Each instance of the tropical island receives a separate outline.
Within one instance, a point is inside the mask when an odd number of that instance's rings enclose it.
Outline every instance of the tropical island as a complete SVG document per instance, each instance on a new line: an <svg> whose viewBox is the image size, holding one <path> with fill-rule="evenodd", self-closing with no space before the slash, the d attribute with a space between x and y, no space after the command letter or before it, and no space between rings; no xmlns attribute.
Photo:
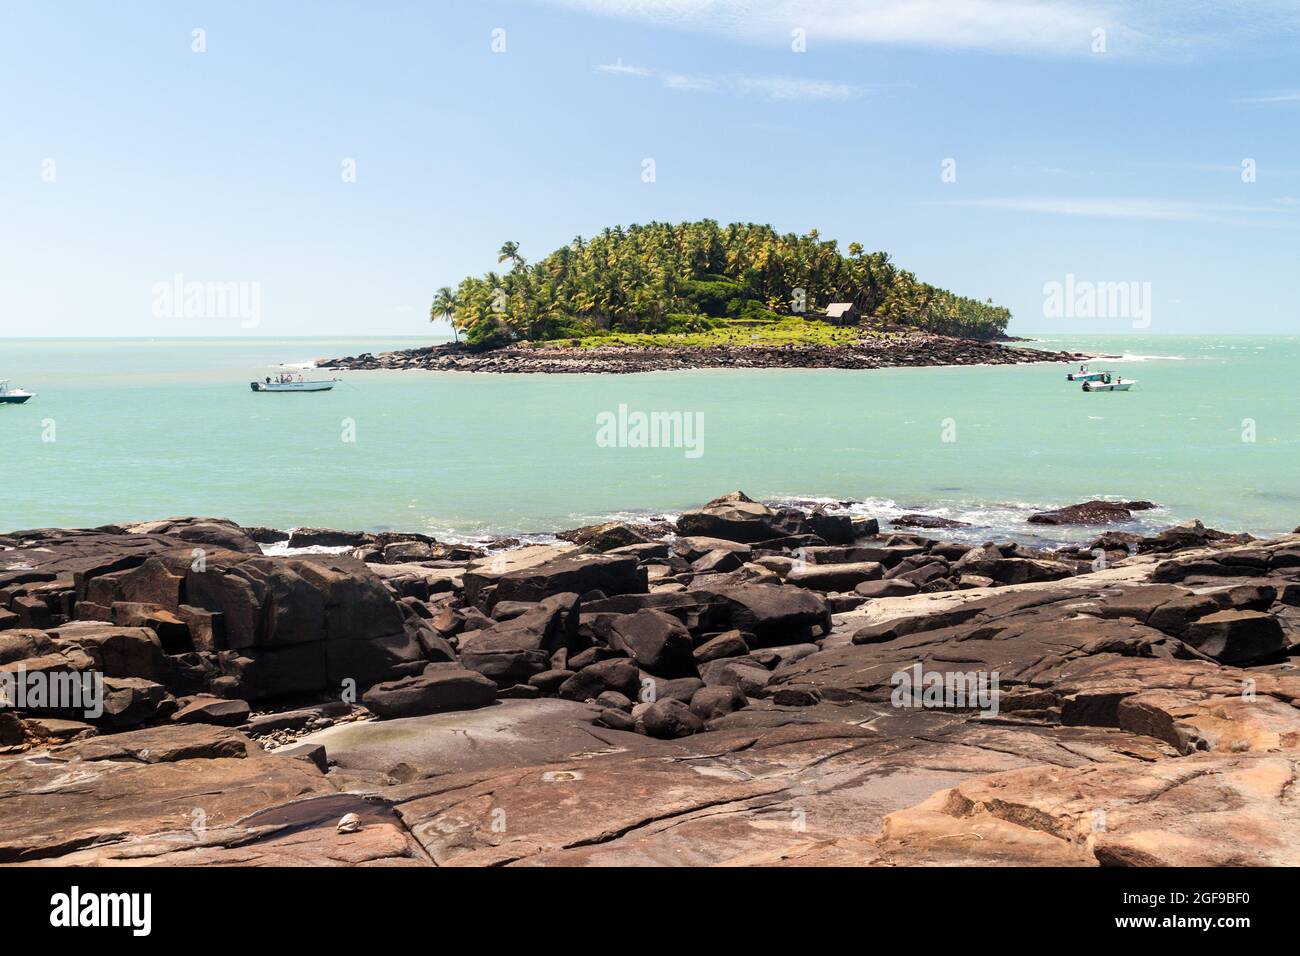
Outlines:
<svg viewBox="0 0 1300 956"><path fill-rule="evenodd" d="M610 227L588 240L580 237L531 263L512 240L499 247L498 264L509 268L436 290L429 318L449 321L457 341L421 349L323 360L317 364L334 368L432 368L498 371L641 371L659 368L728 366L869 367L1073 360L1080 356L1006 346L1009 309L933 286L892 262L887 252L867 252L859 242L850 243L845 256L835 240L823 240L817 231L781 234L769 225L700 221Z"/></svg>

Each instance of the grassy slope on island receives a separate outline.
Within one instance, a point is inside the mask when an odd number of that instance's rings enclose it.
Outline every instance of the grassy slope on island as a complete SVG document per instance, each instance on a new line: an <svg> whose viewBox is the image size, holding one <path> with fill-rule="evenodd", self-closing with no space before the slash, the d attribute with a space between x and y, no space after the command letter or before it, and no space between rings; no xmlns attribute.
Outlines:
<svg viewBox="0 0 1300 956"><path fill-rule="evenodd" d="M511 265L507 273L465 278L456 289L440 288L431 307L431 318L448 317L470 345L485 348L562 339L609 344L660 344L713 345L744 338L837 344L847 340L827 324L802 318L821 314L830 302L852 302L867 329L906 327L950 335L989 338L1003 334L1011 314L1005 309L933 287L893 264L885 252L867 253L855 242L843 256L835 241L823 241L815 230L805 235L779 234L768 225L734 224L724 227L711 220L679 224L655 223L611 228L588 240L579 237L534 264L526 261L513 241L502 245L498 261Z"/></svg>

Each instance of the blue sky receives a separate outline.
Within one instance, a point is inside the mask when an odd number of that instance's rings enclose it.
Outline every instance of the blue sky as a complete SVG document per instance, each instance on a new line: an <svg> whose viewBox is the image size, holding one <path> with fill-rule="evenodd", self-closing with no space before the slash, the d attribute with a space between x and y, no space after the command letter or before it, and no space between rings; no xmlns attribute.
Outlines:
<svg viewBox="0 0 1300 956"><path fill-rule="evenodd" d="M1292 332L1300 299L1300 6L1294 3L1105 2L1101 0L771 0L514 0L510 2L42 3L8 0L0 10L0 335L427 335L431 291L494 267L500 242L513 238L530 258L610 224L705 218L762 222L886 250L925 280L1013 308L1013 331L1130 332L1127 319L1045 319L1043 284L1075 275L1078 280L1150 282L1152 332ZM259 305L255 328L230 317L182 318L156 315L156 284L189 281L256 285ZM641 181L644 159L655 160L656 182ZM1256 182L1241 181L1245 159L1256 162ZM793 30L805 31L806 53L792 50ZM956 182L942 181L944 160L955 160ZM496 29L505 30L505 52L492 51ZM193 52L195 29L202 29L206 52ZM345 161L355 161L355 182L344 182Z"/></svg>

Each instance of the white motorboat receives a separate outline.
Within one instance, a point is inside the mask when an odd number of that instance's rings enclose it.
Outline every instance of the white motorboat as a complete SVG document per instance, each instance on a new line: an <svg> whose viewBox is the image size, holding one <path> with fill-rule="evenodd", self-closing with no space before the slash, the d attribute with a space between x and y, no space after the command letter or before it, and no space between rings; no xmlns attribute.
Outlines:
<svg viewBox="0 0 1300 956"><path fill-rule="evenodd" d="M1101 381L1084 381L1081 388L1085 392L1094 392L1127 391L1138 381L1134 379L1125 380L1118 375L1111 381L1107 375L1107 380Z"/></svg>
<svg viewBox="0 0 1300 956"><path fill-rule="evenodd" d="M11 387L9 381L0 381L0 404L21 404L34 397L35 393L31 393L21 389Z"/></svg>
<svg viewBox="0 0 1300 956"><path fill-rule="evenodd" d="M302 376L281 375L273 377L266 377L263 382L254 381L249 384L253 392L297 393L310 392L322 392L331 390L342 379L319 380L315 381L304 380Z"/></svg>
<svg viewBox="0 0 1300 956"><path fill-rule="evenodd" d="M1092 372L1086 365L1080 367L1079 371L1067 373L1067 381L1075 382L1092 381L1100 381L1112 374L1106 371Z"/></svg>

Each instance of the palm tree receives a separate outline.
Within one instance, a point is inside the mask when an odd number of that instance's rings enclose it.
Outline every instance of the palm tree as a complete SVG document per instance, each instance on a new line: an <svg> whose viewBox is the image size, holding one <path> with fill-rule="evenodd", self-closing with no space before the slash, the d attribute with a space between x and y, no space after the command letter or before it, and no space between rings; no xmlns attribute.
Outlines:
<svg viewBox="0 0 1300 956"><path fill-rule="evenodd" d="M458 342L458 331L454 318L459 302L456 294L450 287L444 286L437 290L431 306L430 320L434 321L440 318L446 319L452 327L454 338Z"/></svg>
<svg viewBox="0 0 1300 956"><path fill-rule="evenodd" d="M511 241L505 241L499 250L498 263L504 262L508 260L512 262L512 269L517 269L521 267L525 264L525 260L519 253L519 247L518 243Z"/></svg>

